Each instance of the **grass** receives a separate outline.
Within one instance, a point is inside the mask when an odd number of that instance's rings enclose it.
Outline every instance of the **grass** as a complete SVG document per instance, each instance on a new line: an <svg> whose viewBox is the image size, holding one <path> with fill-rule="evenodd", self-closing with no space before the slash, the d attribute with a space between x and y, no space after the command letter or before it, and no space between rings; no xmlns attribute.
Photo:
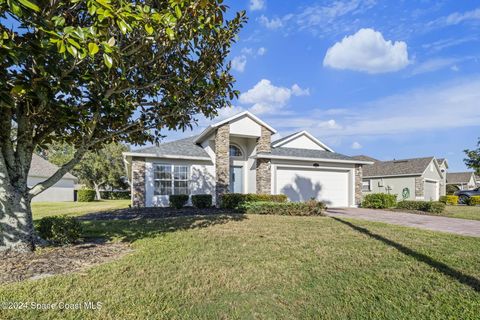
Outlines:
<svg viewBox="0 0 480 320"><path fill-rule="evenodd" d="M480 207L478 206L447 206L443 214L442 215L450 217L457 218L475 220L480 220Z"/></svg>
<svg viewBox="0 0 480 320"><path fill-rule="evenodd" d="M101 310L22 310L0 310L0 319L153 319L187 318L200 319L225 318L291 319L300 318L345 319L477 319L480 306L480 239L363 221L337 219L325 217L295 217L248 215L225 215L221 216L172 218L160 220L112 221L85 222L86 236L104 236L111 241L130 241L136 252L117 261L95 267L83 273L56 276L39 280L6 285L0 288L0 301L51 303L55 302L82 303L86 301L102 302Z"/></svg>
<svg viewBox="0 0 480 320"><path fill-rule="evenodd" d="M46 216L59 215L78 216L93 212L113 210L116 209L127 208L130 203L130 200L100 200L102 201L86 202L36 202L32 203L33 218L36 220Z"/></svg>

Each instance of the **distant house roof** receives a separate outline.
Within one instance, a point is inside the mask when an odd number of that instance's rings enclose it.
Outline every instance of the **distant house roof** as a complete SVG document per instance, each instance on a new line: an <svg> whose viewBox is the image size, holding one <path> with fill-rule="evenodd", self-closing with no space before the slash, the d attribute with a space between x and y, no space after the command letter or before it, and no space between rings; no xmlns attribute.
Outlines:
<svg viewBox="0 0 480 320"><path fill-rule="evenodd" d="M187 138L161 144L157 146L154 146L136 150L134 150L130 153L138 154L142 154L159 157L166 156L175 156L187 158L203 158L210 159L208 154L202 147L193 142L199 137L197 136ZM128 152L124 154L129 154Z"/></svg>
<svg viewBox="0 0 480 320"><path fill-rule="evenodd" d="M33 154L31 165L29 173L29 176L33 176L37 177L48 178L54 174L60 168L39 156L35 154ZM77 179L76 177L69 173L68 173L63 176L63 178L70 179Z"/></svg>
<svg viewBox="0 0 480 320"><path fill-rule="evenodd" d="M418 158L397 160L387 161L377 161L372 165L368 165L363 167L363 176L366 177L398 176L409 175L422 175L423 173L434 158L435 157L427 157L423 158Z"/></svg>
<svg viewBox="0 0 480 320"><path fill-rule="evenodd" d="M452 173L448 172L447 175L447 184L467 184L471 179L474 174L473 172L460 172Z"/></svg>
<svg viewBox="0 0 480 320"><path fill-rule="evenodd" d="M356 156L352 156L351 158L358 160L364 161L368 161L377 162L381 160L379 160L369 156L363 155L358 155Z"/></svg>

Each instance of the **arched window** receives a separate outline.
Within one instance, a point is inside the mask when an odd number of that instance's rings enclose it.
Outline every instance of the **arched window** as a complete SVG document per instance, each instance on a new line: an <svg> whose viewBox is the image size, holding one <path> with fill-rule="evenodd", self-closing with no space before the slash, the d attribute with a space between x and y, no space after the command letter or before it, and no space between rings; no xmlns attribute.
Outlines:
<svg viewBox="0 0 480 320"><path fill-rule="evenodd" d="M240 148L234 145L230 145L229 150L229 155L232 157L243 157L242 150L241 152Z"/></svg>

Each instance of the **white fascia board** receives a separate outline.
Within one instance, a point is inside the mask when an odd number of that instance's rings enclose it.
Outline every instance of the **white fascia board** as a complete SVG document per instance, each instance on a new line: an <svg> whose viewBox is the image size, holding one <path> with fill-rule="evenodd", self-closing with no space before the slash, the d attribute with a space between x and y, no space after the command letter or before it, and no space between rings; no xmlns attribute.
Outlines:
<svg viewBox="0 0 480 320"><path fill-rule="evenodd" d="M388 175L368 176L364 176L361 178L367 179L371 179L386 178L403 177L414 177L421 176L424 174L420 173L415 173L411 174L406 174Z"/></svg>
<svg viewBox="0 0 480 320"><path fill-rule="evenodd" d="M341 163L369 165L373 164L375 162L363 161L352 160L330 159L320 158L298 157L285 156L265 155L257 155L252 158L263 159L261 158L268 159L288 160L307 161L319 162L336 163Z"/></svg>
<svg viewBox="0 0 480 320"><path fill-rule="evenodd" d="M297 138L302 135L305 135L313 141L319 145L323 148L327 150L328 151L333 152L335 151L316 138L308 132L304 130L303 130L289 137L289 138L279 142L272 145L272 147L279 147Z"/></svg>

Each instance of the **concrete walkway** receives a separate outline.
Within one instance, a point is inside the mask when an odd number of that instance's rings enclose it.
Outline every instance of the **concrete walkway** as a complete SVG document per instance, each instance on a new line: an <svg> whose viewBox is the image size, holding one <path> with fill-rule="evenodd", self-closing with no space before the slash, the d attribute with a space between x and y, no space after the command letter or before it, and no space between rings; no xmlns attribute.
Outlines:
<svg viewBox="0 0 480 320"><path fill-rule="evenodd" d="M350 218L381 222L430 230L439 231L469 236L480 237L480 221L434 216L397 212L377 210L356 208L346 208L342 209L328 209L326 213L329 216L341 218Z"/></svg>

